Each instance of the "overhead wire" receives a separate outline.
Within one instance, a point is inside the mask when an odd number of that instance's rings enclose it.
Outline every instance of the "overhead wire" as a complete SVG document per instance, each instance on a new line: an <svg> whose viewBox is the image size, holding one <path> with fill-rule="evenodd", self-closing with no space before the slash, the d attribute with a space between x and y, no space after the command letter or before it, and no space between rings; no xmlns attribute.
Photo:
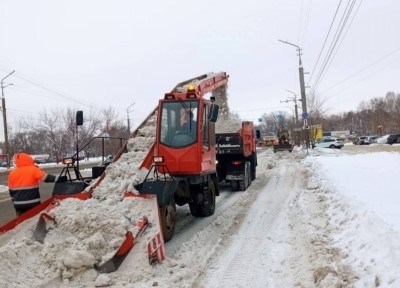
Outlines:
<svg viewBox="0 0 400 288"><path fill-rule="evenodd" d="M354 77L365 71L374 66L385 60L391 56L399 52L400 52L400 47L398 48L386 55L382 57L370 64L363 68L352 74L351 74L342 80L329 87L321 92L322 93L324 93L332 89Z"/></svg>
<svg viewBox="0 0 400 288"><path fill-rule="evenodd" d="M93 108L93 105L91 104L80 101L75 98L65 95L65 94L48 87L47 85L37 80L35 80L27 76L22 74L17 71L17 72L13 74L13 78L14 77L29 83L35 86L39 87L44 90L51 93L52 94L72 102L76 104L79 104L83 106ZM0 70L5 71L7 71L11 69L9 69L3 65L0 64ZM36 94L36 95L45 97L47 97L42 94L40 95ZM14 86L18 86L18 84L14 84ZM51 96L47 96L48 98Z"/></svg>
<svg viewBox="0 0 400 288"><path fill-rule="evenodd" d="M363 0L360 0L359 4L354 14L353 15L352 19L349 25L348 25L344 35L342 38L340 43L334 54L334 55L328 66L329 68L332 63L333 59L335 58L337 53L340 49L349 30L352 25L355 18L358 13L358 12Z"/></svg>
<svg viewBox="0 0 400 288"><path fill-rule="evenodd" d="M314 67L311 72L309 80L307 84L308 87L309 85L309 84L314 74L316 68L317 68L320 58L325 47L327 41L335 20L337 16L338 12L342 2L342 0L340 0L340 1L334 15L333 19L332 19L330 27L326 36L322 47L319 53L316 63L315 62Z"/></svg>
<svg viewBox="0 0 400 288"><path fill-rule="evenodd" d="M314 83L312 92L315 92L321 82L324 78L332 63L335 58L346 35L348 30L344 33L343 32L345 29L347 23L354 8L356 1L357 0L353 0L345 16L345 18L335 39L335 41L332 46L331 52L326 60L325 64L322 71L319 75L319 76L318 80ZM339 39L341 39L341 43L337 46ZM352 22L352 20L349 25L347 26L349 29ZM343 36L344 37L340 38L342 34L344 35ZM354 21L354 16L353 19Z"/></svg>
<svg viewBox="0 0 400 288"><path fill-rule="evenodd" d="M315 92L321 80L322 75L324 75L327 65L333 54L335 48L346 24L353 7L356 0L352 0L352 6L351 4L349 8L350 0L347 4L344 11L336 30L327 53L325 56L323 63L316 79L312 85L311 84L312 88L311 94Z"/></svg>

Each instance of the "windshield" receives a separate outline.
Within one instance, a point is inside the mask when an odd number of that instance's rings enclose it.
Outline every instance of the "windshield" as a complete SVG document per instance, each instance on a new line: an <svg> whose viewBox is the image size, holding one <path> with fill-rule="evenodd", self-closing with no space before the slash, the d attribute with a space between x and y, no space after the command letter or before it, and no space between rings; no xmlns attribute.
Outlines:
<svg viewBox="0 0 400 288"><path fill-rule="evenodd" d="M190 145L196 142L197 138L197 128L198 106L198 101L194 100L181 101L167 102L163 103L161 116L160 137L160 143L173 147L182 147Z"/></svg>

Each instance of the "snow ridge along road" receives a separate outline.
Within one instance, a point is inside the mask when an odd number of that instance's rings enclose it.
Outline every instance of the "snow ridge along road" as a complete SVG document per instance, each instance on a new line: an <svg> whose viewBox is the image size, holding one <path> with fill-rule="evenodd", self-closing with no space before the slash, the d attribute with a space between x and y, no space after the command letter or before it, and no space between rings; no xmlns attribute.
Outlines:
<svg viewBox="0 0 400 288"><path fill-rule="evenodd" d="M136 287L147 287L152 284L161 287L333 287L350 287L355 278L350 268L342 264L342 253L332 245L329 231L337 229L329 224L327 211L330 192L322 190L311 175L311 167L304 164L305 155L303 151L291 153L286 152L274 154L268 150L259 154L259 166L257 177L247 191L243 192L231 205L221 212L207 225L200 224L204 219L198 219L191 223L192 228L183 230L167 244L167 259L164 264L153 269L142 265L139 270L117 271L120 284L134 283Z"/></svg>

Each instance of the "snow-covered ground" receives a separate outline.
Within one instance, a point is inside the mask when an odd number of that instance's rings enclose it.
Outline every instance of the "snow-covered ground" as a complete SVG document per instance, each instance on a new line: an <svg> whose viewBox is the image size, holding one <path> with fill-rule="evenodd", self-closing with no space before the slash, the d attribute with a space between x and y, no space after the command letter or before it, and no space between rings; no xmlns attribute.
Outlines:
<svg viewBox="0 0 400 288"><path fill-rule="evenodd" d="M30 237L31 229L28 223L24 223L14 231L0 236L0 287L92 287L96 286L125 287L353 287L400 287L400 210L396 208L400 198L397 188L400 184L397 168L400 161L400 147L384 145L356 146L349 145L340 150L324 149L287 151L275 154L269 149L259 151L257 173L257 178L245 192L230 192L226 186L218 198L216 214L206 218L194 218L188 212L187 207L179 207L178 230L176 236L166 244L167 259L160 265L150 266L145 258L134 258L129 255L118 271L107 275L100 275L88 265L79 265L84 259L89 264L93 262L76 254L52 255L51 245L43 250L43 244L33 242ZM72 275L53 277L58 268L50 265L59 263L52 258L59 257L71 265L80 267ZM102 240L94 236L88 241L89 245L103 245ZM34 262L34 253L39 253L41 261ZM95 219L91 219L90 225L96 224ZM101 205L111 205L108 200ZM143 245L138 245L136 252L140 250Z"/></svg>

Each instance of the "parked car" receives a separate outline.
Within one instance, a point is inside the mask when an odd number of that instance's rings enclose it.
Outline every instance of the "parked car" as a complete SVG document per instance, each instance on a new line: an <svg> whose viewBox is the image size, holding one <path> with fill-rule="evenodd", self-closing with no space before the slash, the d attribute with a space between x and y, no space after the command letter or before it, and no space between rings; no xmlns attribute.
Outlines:
<svg viewBox="0 0 400 288"><path fill-rule="evenodd" d="M318 141L314 144L315 147L322 148L334 148L341 149L344 145L344 140L340 138L330 137L328 138L324 138Z"/></svg>
<svg viewBox="0 0 400 288"><path fill-rule="evenodd" d="M388 144L388 137L391 135L389 134L382 136L377 139L377 143L380 144Z"/></svg>
<svg viewBox="0 0 400 288"><path fill-rule="evenodd" d="M391 144L390 145L397 143L400 143L400 134L393 134L389 136L387 140L387 144Z"/></svg>
<svg viewBox="0 0 400 288"><path fill-rule="evenodd" d="M85 152L83 151L79 151L78 158L80 160L84 160L86 157ZM69 153L65 156L63 157L73 157L76 161L76 151L75 153L71 152L72 153Z"/></svg>
<svg viewBox="0 0 400 288"><path fill-rule="evenodd" d="M365 143L365 138L366 140L367 136L361 136L356 138L355 138L353 142L354 145L364 145Z"/></svg>
<svg viewBox="0 0 400 288"><path fill-rule="evenodd" d="M366 136L366 138L364 140L364 144L370 144L377 143L378 136Z"/></svg>

